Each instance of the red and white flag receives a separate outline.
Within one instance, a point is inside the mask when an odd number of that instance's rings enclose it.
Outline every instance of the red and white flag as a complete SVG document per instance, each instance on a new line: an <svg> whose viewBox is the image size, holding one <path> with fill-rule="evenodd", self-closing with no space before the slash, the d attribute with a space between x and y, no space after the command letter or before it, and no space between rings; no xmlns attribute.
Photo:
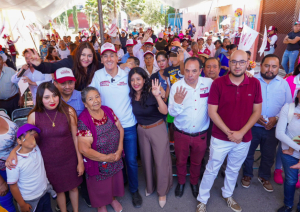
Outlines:
<svg viewBox="0 0 300 212"><path fill-rule="evenodd" d="M108 32L108 35L112 37L116 37L117 35L117 23L115 18L112 22L112 24Z"/></svg>
<svg viewBox="0 0 300 212"><path fill-rule="evenodd" d="M259 33L251 28L244 24L242 34L241 32L240 42L238 48L240 50L248 51L254 43Z"/></svg>
<svg viewBox="0 0 300 212"><path fill-rule="evenodd" d="M262 44L259 51L260 55L261 57L262 55L263 54L265 49L267 45L267 30L265 25L264 35Z"/></svg>

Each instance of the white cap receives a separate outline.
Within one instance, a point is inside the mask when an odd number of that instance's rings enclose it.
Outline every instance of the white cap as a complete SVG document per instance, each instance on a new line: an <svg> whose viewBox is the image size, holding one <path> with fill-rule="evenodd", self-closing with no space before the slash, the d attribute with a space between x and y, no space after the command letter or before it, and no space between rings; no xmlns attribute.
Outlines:
<svg viewBox="0 0 300 212"><path fill-rule="evenodd" d="M152 54L153 57L154 55L151 51L147 50L144 54L144 58L147 54Z"/></svg>
<svg viewBox="0 0 300 212"><path fill-rule="evenodd" d="M171 31L169 35L173 36L174 34L173 30L172 33Z"/></svg>
<svg viewBox="0 0 300 212"><path fill-rule="evenodd" d="M108 43L104 43L101 47L101 55L106 51L112 51L116 53L117 52L114 45L112 43L106 42Z"/></svg>
<svg viewBox="0 0 300 212"><path fill-rule="evenodd" d="M153 39L151 37L149 38L148 39L145 43L144 45L149 44L153 45Z"/></svg>
<svg viewBox="0 0 300 212"><path fill-rule="evenodd" d="M128 39L126 42L126 46L134 46L134 42L133 39Z"/></svg>
<svg viewBox="0 0 300 212"><path fill-rule="evenodd" d="M69 68L64 67L57 69L54 74L54 79L59 83L63 83L63 82L71 80L72 81L76 81L75 77L74 76L73 71Z"/></svg>

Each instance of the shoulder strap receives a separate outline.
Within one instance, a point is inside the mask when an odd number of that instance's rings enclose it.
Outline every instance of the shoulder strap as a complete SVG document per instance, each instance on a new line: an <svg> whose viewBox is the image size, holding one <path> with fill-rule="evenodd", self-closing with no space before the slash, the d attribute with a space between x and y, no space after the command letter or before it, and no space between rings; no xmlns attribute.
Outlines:
<svg viewBox="0 0 300 212"><path fill-rule="evenodd" d="M288 125L290 123L292 119L294 114L295 105L296 104L292 102L292 103L289 104L288 117Z"/></svg>
<svg viewBox="0 0 300 212"><path fill-rule="evenodd" d="M115 123L114 117L112 112L110 108L106 106L101 106L101 108L112 122Z"/></svg>

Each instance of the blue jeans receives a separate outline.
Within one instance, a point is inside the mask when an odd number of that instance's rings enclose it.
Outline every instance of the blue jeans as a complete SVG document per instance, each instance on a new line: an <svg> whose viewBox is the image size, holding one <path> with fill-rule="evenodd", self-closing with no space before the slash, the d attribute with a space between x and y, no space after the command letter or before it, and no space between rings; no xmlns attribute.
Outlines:
<svg viewBox="0 0 300 212"><path fill-rule="evenodd" d="M281 154L282 163L284 170L285 175L284 188L284 204L289 207L293 207L294 196L295 192L295 186L298 180L298 169L291 169L290 166L297 164L299 161L300 160L292 156L285 154ZM300 209L300 202L299 202L297 207L299 211Z"/></svg>
<svg viewBox="0 0 300 212"><path fill-rule="evenodd" d="M128 177L129 185L129 189L131 193L138 191L138 172L137 153L137 132L135 124L134 126L130 127L124 128L124 140L123 144L125 155L125 161Z"/></svg>
<svg viewBox="0 0 300 212"><path fill-rule="evenodd" d="M282 63L281 63L286 73L287 74L292 73L294 70L295 61L296 61L299 51L299 50L290 51L286 50L285 51L282 58Z"/></svg>
<svg viewBox="0 0 300 212"><path fill-rule="evenodd" d="M275 48L274 47L270 47L270 50L268 51L264 51L264 56L268 55L269 54L274 54L275 50Z"/></svg>
<svg viewBox="0 0 300 212"><path fill-rule="evenodd" d="M275 153L276 155L276 149L278 142L277 138L275 136L275 128L270 129L272 130L267 130L263 127L258 127L254 126L251 130L252 131L253 139L252 139L248 154L244 162L243 175L246 176L253 177L253 169L254 155L257 148L260 143L260 145L261 159L258 174L258 176L265 179L265 180L269 180L271 177L271 169L274 163Z"/></svg>
<svg viewBox="0 0 300 212"><path fill-rule="evenodd" d="M281 159L282 151L281 143L279 140L276 156L275 165L275 169L282 169L282 163Z"/></svg>
<svg viewBox="0 0 300 212"><path fill-rule="evenodd" d="M2 197L0 195L0 205L9 212L16 212L16 210L13 203L13 197L10 191L10 189L6 195ZM6 183L7 181L7 177L5 169L4 171L0 170L0 174L5 181Z"/></svg>
<svg viewBox="0 0 300 212"><path fill-rule="evenodd" d="M36 212L52 212L51 203L50 197L49 193L46 193L39 201L39 202L35 211Z"/></svg>

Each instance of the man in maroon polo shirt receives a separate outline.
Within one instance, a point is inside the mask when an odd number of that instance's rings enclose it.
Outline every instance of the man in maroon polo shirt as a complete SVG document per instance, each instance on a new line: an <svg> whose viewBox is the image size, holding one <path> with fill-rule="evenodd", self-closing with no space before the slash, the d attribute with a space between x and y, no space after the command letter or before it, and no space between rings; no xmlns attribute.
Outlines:
<svg viewBox="0 0 300 212"><path fill-rule="evenodd" d="M246 52L238 50L231 55L229 64L231 72L228 75L215 79L210 90L208 102L208 113L214 124L212 131L210 157L200 185L196 212L205 212L207 202L210 196L210 191L220 168L226 156L228 155L226 171L225 172L224 186L222 189L222 195L230 208L237 212L243 211L232 197L239 171L247 155L252 137L251 130L250 130L260 117L262 104L262 99L260 83L256 78L248 78L245 73L249 63Z"/></svg>

